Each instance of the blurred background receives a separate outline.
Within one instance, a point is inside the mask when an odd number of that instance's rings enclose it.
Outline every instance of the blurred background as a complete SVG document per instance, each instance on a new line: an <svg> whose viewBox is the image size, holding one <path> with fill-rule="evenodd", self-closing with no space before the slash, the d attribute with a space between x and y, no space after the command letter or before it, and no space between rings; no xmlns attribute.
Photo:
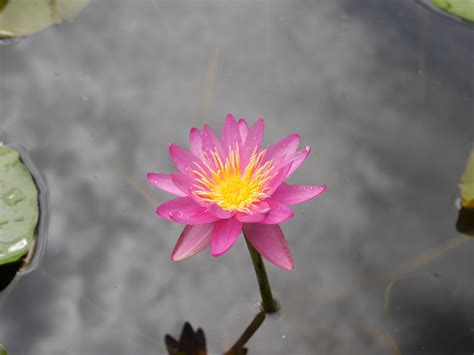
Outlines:
<svg viewBox="0 0 474 355"><path fill-rule="evenodd" d="M267 264L271 286L283 306L279 315L269 317L248 344L249 354L472 354L474 350L474 242L456 231L458 184L474 141L474 25L448 18L412 0L230 0L226 1L100 0L91 1L73 23L63 23L0 47L0 129L9 142L25 146L48 182L51 204L48 246L40 269L22 278L0 307L0 340L12 354L31 355L165 354L164 334L178 335L185 320L205 331L210 355L228 350L258 311L259 296L248 251L242 238L226 255L214 259L207 250L179 264L170 261L170 253L182 227L155 216L155 207L170 196L149 186L145 176L148 171L172 172L167 150L170 141L186 146L190 127L210 123L217 131L228 112L253 122L260 116L266 119L265 145L295 131L302 135L301 143L314 149L304 165L291 177L291 183L328 184L328 190L316 199L295 207L295 218L283 225L296 264L291 273Z"/></svg>

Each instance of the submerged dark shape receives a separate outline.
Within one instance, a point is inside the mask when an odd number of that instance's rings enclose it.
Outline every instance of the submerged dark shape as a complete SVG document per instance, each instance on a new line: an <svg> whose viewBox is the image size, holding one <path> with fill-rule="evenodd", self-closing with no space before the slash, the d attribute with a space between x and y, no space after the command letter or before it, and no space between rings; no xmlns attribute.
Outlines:
<svg viewBox="0 0 474 355"><path fill-rule="evenodd" d="M0 265L0 292L4 290L13 280L17 274L21 267L23 263L23 260L21 260L17 262L4 265ZM0 351L0 355L2 354Z"/></svg>
<svg viewBox="0 0 474 355"><path fill-rule="evenodd" d="M189 322L186 322L183 327L179 341L168 335L165 336L165 343L169 355L207 355L205 335L202 329L198 328L195 332ZM236 342L224 355L245 355L249 352L244 346L255 333L264 321L265 319L265 312L264 311L258 313Z"/></svg>
<svg viewBox="0 0 474 355"><path fill-rule="evenodd" d="M463 207L459 210L458 217L456 224L456 228L458 232L466 235L470 237L474 237L474 208L469 208Z"/></svg>
<svg viewBox="0 0 474 355"><path fill-rule="evenodd" d="M205 335L202 329L198 328L196 333L188 321L186 322L183 327L180 337L178 341L169 335L165 335L165 342L167 350L170 355L207 355Z"/></svg>

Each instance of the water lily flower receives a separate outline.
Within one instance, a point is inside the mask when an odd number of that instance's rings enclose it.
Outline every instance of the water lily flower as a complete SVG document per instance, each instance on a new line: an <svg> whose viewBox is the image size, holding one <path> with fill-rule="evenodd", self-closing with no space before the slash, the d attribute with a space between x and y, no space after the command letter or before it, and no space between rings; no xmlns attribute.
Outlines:
<svg viewBox="0 0 474 355"><path fill-rule="evenodd" d="M159 206L156 211L158 215L168 220L185 225L171 256L172 260L177 261L190 257L210 245L210 251L213 256L220 256L230 249L242 231L248 241L261 255L274 264L286 270L293 269L294 263L284 235L279 224L287 221L293 217L294 213L288 206L295 205L315 197L325 190L327 186L307 185L290 185L285 182L305 160L310 152L310 146L298 151L300 136L294 132L272 145L262 149L262 139L264 128L264 119L259 119L251 128L243 118L238 121L230 114L226 117L220 140L207 124L202 129L192 128L190 132L190 152L175 144L169 144L169 154L178 171L170 174L156 173L148 173L147 178L154 186L171 193L178 197Z"/></svg>

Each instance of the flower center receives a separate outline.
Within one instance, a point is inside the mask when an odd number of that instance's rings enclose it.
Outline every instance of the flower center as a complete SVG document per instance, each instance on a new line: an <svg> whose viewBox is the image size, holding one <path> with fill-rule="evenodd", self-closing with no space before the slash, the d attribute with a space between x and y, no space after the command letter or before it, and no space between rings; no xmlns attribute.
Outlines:
<svg viewBox="0 0 474 355"><path fill-rule="evenodd" d="M239 148L237 144L232 150L230 146L228 157L225 162L217 148L209 152L203 160L206 170L201 166L197 166L197 169L193 171L196 177L195 189L194 194L208 203L215 203L225 210L230 211L250 212L252 206L256 203L268 197L268 184L274 176L274 169L273 162L269 161L262 163L266 150L258 153L256 148L251 155L249 162L244 169L242 169Z"/></svg>

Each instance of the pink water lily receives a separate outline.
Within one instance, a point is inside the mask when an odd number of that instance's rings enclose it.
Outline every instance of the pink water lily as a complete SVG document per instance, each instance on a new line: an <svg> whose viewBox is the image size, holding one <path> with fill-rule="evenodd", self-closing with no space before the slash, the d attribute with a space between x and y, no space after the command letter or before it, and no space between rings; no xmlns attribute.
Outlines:
<svg viewBox="0 0 474 355"><path fill-rule="evenodd" d="M186 225L177 242L170 258L175 261L187 258L197 253L209 245L213 256L219 256L225 253L236 241L241 232L259 253L269 261L282 268L289 270L293 269L294 263L284 235L279 224L287 221L293 217L294 213L288 206L294 205L315 197L325 190L327 186L291 185L284 182L306 159L310 151L309 146L297 151L300 138L298 134L291 134L274 144L261 150L261 146L265 120L259 119L251 128L243 118L238 121L230 114L226 117L220 140L207 124L202 129L192 128L190 132L190 152L174 144L170 144L169 149L170 156L178 171L171 174L148 173L147 178L154 186L171 193L178 197L159 206L155 212L167 220Z"/></svg>

